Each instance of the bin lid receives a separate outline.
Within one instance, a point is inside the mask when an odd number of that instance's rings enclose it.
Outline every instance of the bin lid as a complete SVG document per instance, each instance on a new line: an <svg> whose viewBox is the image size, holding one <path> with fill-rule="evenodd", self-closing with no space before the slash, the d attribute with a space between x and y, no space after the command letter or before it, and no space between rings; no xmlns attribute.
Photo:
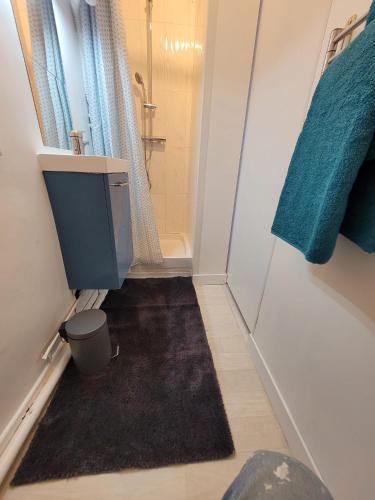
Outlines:
<svg viewBox="0 0 375 500"><path fill-rule="evenodd" d="M100 328L105 324L106 320L106 316L105 312L99 309L89 309L80 312L76 314L66 322L65 328L69 338L79 340L86 339L95 335Z"/></svg>

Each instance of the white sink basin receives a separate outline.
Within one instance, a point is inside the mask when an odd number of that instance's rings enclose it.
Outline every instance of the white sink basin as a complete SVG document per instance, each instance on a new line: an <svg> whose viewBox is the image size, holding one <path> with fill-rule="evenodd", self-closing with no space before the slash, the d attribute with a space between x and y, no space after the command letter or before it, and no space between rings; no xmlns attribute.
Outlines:
<svg viewBox="0 0 375 500"><path fill-rule="evenodd" d="M121 159L109 157L96 156L55 154L39 154L38 157L40 167L42 171L78 172L85 173L102 173L107 174L111 173L128 172L128 161Z"/></svg>

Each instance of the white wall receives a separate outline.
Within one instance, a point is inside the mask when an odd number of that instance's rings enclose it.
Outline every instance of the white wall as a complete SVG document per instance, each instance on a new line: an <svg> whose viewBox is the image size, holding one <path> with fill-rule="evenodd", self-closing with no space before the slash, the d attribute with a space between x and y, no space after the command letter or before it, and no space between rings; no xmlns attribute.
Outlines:
<svg viewBox="0 0 375 500"><path fill-rule="evenodd" d="M43 178L37 163L36 154L42 147L41 138L26 71L9 0L0 2L0 30L1 34L0 55L1 76L0 81L0 228L0 274L1 278L0 299L1 308L0 321L0 434L13 415L44 367L41 357L43 349L73 302L72 294L68 289L57 237Z"/></svg>
<svg viewBox="0 0 375 500"><path fill-rule="evenodd" d="M255 342L317 467L336 500L369 500L375 497L372 478L375 461L375 401L373 387L375 376L375 256L366 254L345 238L340 237L333 258L325 266L314 266L307 263L298 251L278 240L276 243L254 336ZM277 26L286 30L278 32L280 52L275 44L275 63L268 69L275 74L274 91L283 97L287 114L274 105L274 99L270 96L270 106L264 101L264 119L273 117L279 125L279 131L269 124L268 142L272 145L277 144L277 134L282 133L284 141L281 158L271 152L268 163L261 169L254 168L253 177L245 179L245 186L254 183L251 210L254 215L249 220L259 217L247 237L254 242L254 252L249 247L249 258L259 265L259 277L254 270L256 284L262 281L272 245L268 234L279 193L287 167L287 149L291 153L297 138L296 124L301 121L302 104L296 92L297 105L289 88L298 76L289 65L289 76L278 78L283 67L284 47L292 29L288 24L291 15L299 11L299 18L294 22L301 27L298 42L305 37L311 17L301 10L312 6L296 1L288 1L288 7L280 0L283 6L277 16L269 11L270 23L276 23L273 31L269 25L267 40L271 40ZM322 48L326 49L329 33L334 27L343 26L352 13L363 14L369 7L369 0L333 0ZM302 54L290 47L288 54L295 58L295 72L303 71ZM259 283L247 297L255 311L259 300ZM280 112L284 117L284 127L295 132L286 136L281 129ZM323 58L322 51L316 70L315 81L318 80ZM267 129L261 118L257 121L262 132ZM269 2L274 10L276 1L264 0L264 8ZM249 316L252 322L254 315L252 311ZM253 194L259 188L259 196Z"/></svg>
<svg viewBox="0 0 375 500"><path fill-rule="evenodd" d="M200 152L203 134L202 123L204 96L204 76L203 76L206 47L208 10L209 0L200 0L197 5L194 30L196 43L201 46L201 50L195 52L192 77L192 98L190 131L191 143L191 170L189 178L189 189L187 219L187 237L190 245L190 249L194 248L195 242L195 231L197 215L197 197L199 166Z"/></svg>
<svg viewBox="0 0 375 500"><path fill-rule="evenodd" d="M262 5L252 81L244 139L228 270L228 283L251 331L254 329L273 247L274 239L270 232L279 194L298 134L303 123L331 3L331 0L320 0L306 3L293 0L264 0Z"/></svg>
<svg viewBox="0 0 375 500"><path fill-rule="evenodd" d="M247 101L259 7L259 0L244 1L236 0L229 2L222 0L209 1L208 28L204 75L205 81L201 149L200 153L196 235L194 250L193 273L202 277L206 282L220 280L226 281L226 267L232 219L232 214L235 195Z"/></svg>
<svg viewBox="0 0 375 500"><path fill-rule="evenodd" d="M371 500L374 496L372 475L375 459L375 402L373 385L375 377L375 316L373 303L375 278L375 256L363 255L349 242L341 240L332 261L320 269L307 265L302 256L282 242L277 242L276 248L255 334L255 340L276 382L320 473L336 500Z"/></svg>

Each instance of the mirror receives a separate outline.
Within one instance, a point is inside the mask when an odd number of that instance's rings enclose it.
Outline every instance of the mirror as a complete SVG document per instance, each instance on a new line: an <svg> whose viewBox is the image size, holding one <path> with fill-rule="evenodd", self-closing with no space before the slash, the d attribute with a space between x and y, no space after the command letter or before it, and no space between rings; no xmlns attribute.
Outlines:
<svg viewBox="0 0 375 500"><path fill-rule="evenodd" d="M83 130L86 147L86 153L90 154L90 138L89 116L87 108L79 50L77 54L78 40L75 25L73 8L70 0L12 0L12 4L30 83L42 137L44 145L57 148L71 149L69 133L73 130Z"/></svg>

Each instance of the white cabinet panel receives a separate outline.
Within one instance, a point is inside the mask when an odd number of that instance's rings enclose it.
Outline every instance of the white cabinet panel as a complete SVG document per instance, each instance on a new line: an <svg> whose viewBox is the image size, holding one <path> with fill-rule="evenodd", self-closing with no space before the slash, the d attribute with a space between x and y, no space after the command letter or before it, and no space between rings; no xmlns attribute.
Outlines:
<svg viewBox="0 0 375 500"><path fill-rule="evenodd" d="M366 254L345 238L340 237L333 258L324 266L309 265L297 250L280 241L276 243L254 336L255 341L318 468L336 500L369 500L374 498L372 471L375 461L375 403L373 386L375 377L375 255ZM297 2L289 2L285 13L275 17L274 23L297 31L289 33L295 40L294 57L296 62L286 67L283 60L285 39L279 38L280 47L261 75L255 76L254 89L263 87L273 73L274 91L279 97L271 95L272 85L269 81L268 104L266 98L261 111L251 129L252 108L260 103L250 103L248 134L251 130L257 140L246 137L229 269L230 286L250 327L254 324L272 244L269 231L289 158L284 150L279 148L279 133L288 142L291 154L302 120L296 116L302 110L301 89L294 88L296 73L305 73L304 58L310 58L301 44L306 37L312 37L307 32L312 17L305 11L316 7L303 2L300 10L301 20L293 27L288 25L289 11L298 9ZM370 0L333 0L315 76L318 81L329 34L332 29L343 25L352 14L362 15L370 6ZM268 136L267 145L260 146L261 137L256 135L258 129ZM281 106L287 109L282 120L279 116Z"/></svg>
<svg viewBox="0 0 375 500"><path fill-rule="evenodd" d="M328 16L331 0L319 0L312 2L301 2L297 0L264 0L262 6L255 61L244 140L228 271L228 283L251 332L254 327L263 290L274 241L270 231L279 195L297 137L303 122L309 100L314 75Z"/></svg>

